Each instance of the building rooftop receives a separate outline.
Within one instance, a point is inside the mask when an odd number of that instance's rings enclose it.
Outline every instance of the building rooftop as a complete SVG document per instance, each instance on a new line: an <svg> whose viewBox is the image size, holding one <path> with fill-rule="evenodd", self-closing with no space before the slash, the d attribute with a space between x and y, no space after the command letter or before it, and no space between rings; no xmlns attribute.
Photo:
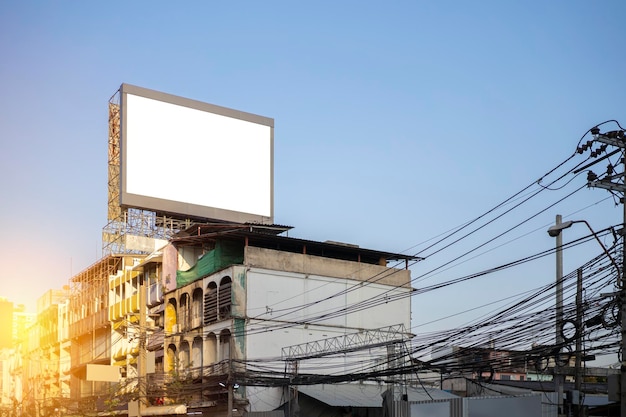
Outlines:
<svg viewBox="0 0 626 417"><path fill-rule="evenodd" d="M330 241L321 242L279 235L293 228L289 226L279 225L210 223L203 224L195 224L185 230L178 233L171 240L176 246L189 245L196 245L203 242L220 240L243 241L246 245L284 251L366 263L379 264L389 261L405 261L406 266L411 261L419 261L424 258L410 255L362 248L357 245Z"/></svg>

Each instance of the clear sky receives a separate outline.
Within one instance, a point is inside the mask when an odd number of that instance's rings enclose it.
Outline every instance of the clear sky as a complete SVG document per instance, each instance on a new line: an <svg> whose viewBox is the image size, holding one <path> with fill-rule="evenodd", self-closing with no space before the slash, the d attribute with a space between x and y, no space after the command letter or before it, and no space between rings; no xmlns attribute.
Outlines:
<svg viewBox="0 0 626 417"><path fill-rule="evenodd" d="M582 135L595 124L614 118L626 126L625 2L618 0L596 1L446 1L238 2L58 2L4 1L0 7L0 232L0 294L35 311L36 300L49 288L58 288L101 257L101 232L107 221L107 103L123 82L265 116L275 119L275 223L295 227L289 235L306 239L342 241L373 249L417 254L428 240L479 215L534 182L573 153ZM584 189L494 243L475 252L486 254L414 283L416 287L452 279L553 247L555 241L544 233L558 212L568 219L585 218L597 229L622 222L621 210L604 190ZM542 285L554 279L554 260L548 260L415 297L412 318L416 330L453 326L469 320L469 313L426 326L429 322ZM541 210L587 182L584 176L569 176L560 191L546 192L494 223L490 231L464 240L412 267L413 278L438 267ZM583 257L565 254L566 273ZM566 241L586 233L583 227L566 231ZM600 249L594 242L585 255L596 255Z"/></svg>

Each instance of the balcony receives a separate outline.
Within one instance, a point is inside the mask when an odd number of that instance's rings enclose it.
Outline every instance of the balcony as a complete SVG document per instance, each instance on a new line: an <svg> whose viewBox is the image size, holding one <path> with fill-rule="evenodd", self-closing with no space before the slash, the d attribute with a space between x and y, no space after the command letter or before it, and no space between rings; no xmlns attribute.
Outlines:
<svg viewBox="0 0 626 417"><path fill-rule="evenodd" d="M146 345L148 350L155 350L159 348L163 349L164 341L164 333L161 329L161 331L149 334L147 338L147 342Z"/></svg>
<svg viewBox="0 0 626 417"><path fill-rule="evenodd" d="M109 322L109 319L107 310L101 310L93 314L86 317L76 321L70 324L70 338L79 337L83 335L92 333L95 328L101 327L108 326Z"/></svg>
<svg viewBox="0 0 626 417"><path fill-rule="evenodd" d="M163 296L162 285L159 283L155 283L151 285L150 286L148 292L148 297L147 304L152 307L158 304L163 301Z"/></svg>
<svg viewBox="0 0 626 417"><path fill-rule="evenodd" d="M109 317L111 321L117 321L121 319L123 317L122 310L121 302L119 302L109 307Z"/></svg>

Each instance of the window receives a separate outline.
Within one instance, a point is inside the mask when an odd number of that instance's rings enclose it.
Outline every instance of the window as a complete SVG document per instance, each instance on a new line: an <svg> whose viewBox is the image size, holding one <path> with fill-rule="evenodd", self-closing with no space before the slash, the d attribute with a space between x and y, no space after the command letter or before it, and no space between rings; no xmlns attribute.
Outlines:
<svg viewBox="0 0 626 417"><path fill-rule="evenodd" d="M231 317L231 296L232 283L230 277L226 276L221 280L219 289L218 294L218 301L219 319L223 319Z"/></svg>
<svg viewBox="0 0 626 417"><path fill-rule="evenodd" d="M189 308L190 308L189 301L189 294L183 293L180 298L180 319L179 323L182 327L182 329L189 329L190 325L190 321Z"/></svg>
<svg viewBox="0 0 626 417"><path fill-rule="evenodd" d="M217 321L217 286L215 282L210 282L207 288L207 290L204 296L204 323L209 324Z"/></svg>
<svg viewBox="0 0 626 417"><path fill-rule="evenodd" d="M220 360L226 360L230 359L231 355L230 348L231 335L229 330L223 330L220 334L220 341L221 353Z"/></svg>
<svg viewBox="0 0 626 417"><path fill-rule="evenodd" d="M192 299L192 310L191 314L192 318L192 327L197 327L201 325L202 314L203 300L203 293L202 288L197 288L193 290Z"/></svg>

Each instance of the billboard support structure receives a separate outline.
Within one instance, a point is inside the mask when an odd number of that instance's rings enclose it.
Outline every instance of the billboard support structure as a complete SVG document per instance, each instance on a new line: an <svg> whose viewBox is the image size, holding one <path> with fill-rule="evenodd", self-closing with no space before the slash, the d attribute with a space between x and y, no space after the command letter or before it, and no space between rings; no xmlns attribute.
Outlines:
<svg viewBox="0 0 626 417"><path fill-rule="evenodd" d="M149 239L168 240L176 233L199 221L206 223L273 224L273 119L126 84L122 85L109 101L108 152L108 197L107 224L102 231L103 255L146 253ZM142 243L138 247L129 242Z"/></svg>
<svg viewBox="0 0 626 417"><path fill-rule="evenodd" d="M126 239L127 235L139 236L167 240L175 233L191 225L191 219L177 219L164 216L157 216L155 212L132 208L122 208L120 204L120 115L119 90L109 102L108 139L108 196L107 223L102 232L102 257L116 254L143 253L147 251L140 251L126 247Z"/></svg>

